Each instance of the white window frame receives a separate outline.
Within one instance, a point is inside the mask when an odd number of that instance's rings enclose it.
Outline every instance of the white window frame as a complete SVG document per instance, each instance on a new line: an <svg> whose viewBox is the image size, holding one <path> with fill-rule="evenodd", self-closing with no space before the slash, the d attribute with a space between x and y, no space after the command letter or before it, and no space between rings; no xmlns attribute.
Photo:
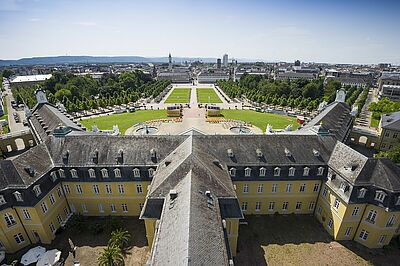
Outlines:
<svg viewBox="0 0 400 266"><path fill-rule="evenodd" d="M338 210L338 209L340 205L340 200L336 198L335 199L334 204L333 205L334 209Z"/></svg>
<svg viewBox="0 0 400 266"><path fill-rule="evenodd" d="M362 229L359 235L359 238L364 241L366 241L368 237L369 233L369 232L363 229Z"/></svg>
<svg viewBox="0 0 400 266"><path fill-rule="evenodd" d="M155 172L154 168L149 168L148 171L149 178L150 176L151 178L154 177Z"/></svg>
<svg viewBox="0 0 400 266"><path fill-rule="evenodd" d="M383 203L385 199L387 194L383 191L376 191L375 196L375 200L379 201L379 202Z"/></svg>
<svg viewBox="0 0 400 266"><path fill-rule="evenodd" d="M14 239L18 245L20 245L24 243L25 241L25 239L22 234L23 233L19 233L13 236L14 238Z"/></svg>
<svg viewBox="0 0 400 266"><path fill-rule="evenodd" d="M0 195L0 205L3 205L7 203L4 196L2 195Z"/></svg>
<svg viewBox="0 0 400 266"><path fill-rule="evenodd" d="M121 178L122 177L121 172L122 171L118 168L116 168L112 171L114 171L114 174L115 178Z"/></svg>
<svg viewBox="0 0 400 266"><path fill-rule="evenodd" d="M94 169L90 168L92 169L88 169L89 177L92 178L96 178L96 174Z"/></svg>
<svg viewBox="0 0 400 266"><path fill-rule="evenodd" d="M54 171L50 173L50 175L52 179L53 183L54 182L57 180L57 176L56 171Z"/></svg>
<svg viewBox="0 0 400 266"><path fill-rule="evenodd" d="M111 203L110 205L110 209L112 213L115 213L116 211L116 207L114 203Z"/></svg>
<svg viewBox="0 0 400 266"><path fill-rule="evenodd" d="M49 224L50 229L53 234L56 232L56 228L52 222Z"/></svg>
<svg viewBox="0 0 400 266"><path fill-rule="evenodd" d="M376 220L377 220L377 216L378 214L376 210L372 209L370 210L369 211L367 215L366 220L366 221L370 223L375 224Z"/></svg>
<svg viewBox="0 0 400 266"><path fill-rule="evenodd" d="M320 187L320 184L319 183L315 183L314 185L313 192L318 192Z"/></svg>
<svg viewBox="0 0 400 266"><path fill-rule="evenodd" d="M266 170L268 170L264 167L261 167L259 170L259 176L264 177L266 176Z"/></svg>
<svg viewBox="0 0 400 266"><path fill-rule="evenodd" d="M51 205L55 205L53 204L57 201L56 200L53 193L49 195L49 200L51 204Z"/></svg>
<svg viewBox="0 0 400 266"><path fill-rule="evenodd" d="M302 202L296 202L296 205L295 209L297 210L301 210L302 204Z"/></svg>
<svg viewBox="0 0 400 266"><path fill-rule="evenodd" d="M345 232L345 236L348 237L351 235L352 227L347 227Z"/></svg>
<svg viewBox="0 0 400 266"><path fill-rule="evenodd" d="M46 202L42 202L41 205L40 203L41 209L44 214L48 212L49 210L47 205Z"/></svg>
<svg viewBox="0 0 400 266"><path fill-rule="evenodd" d="M94 184L92 185L93 191L93 193L97 195L101 194L100 193L99 187L98 184Z"/></svg>
<svg viewBox="0 0 400 266"><path fill-rule="evenodd" d="M382 245L384 243L386 239L386 235L380 235L380 236L378 240L378 244Z"/></svg>
<svg viewBox="0 0 400 266"><path fill-rule="evenodd" d="M99 213L104 213L104 207L102 203L98 203L98 207Z"/></svg>
<svg viewBox="0 0 400 266"><path fill-rule="evenodd" d="M259 193L263 193L264 189L264 188L263 184L258 184L257 192Z"/></svg>
<svg viewBox="0 0 400 266"><path fill-rule="evenodd" d="M88 213L88 211L87 207L85 203L82 203L81 206L83 214L84 213Z"/></svg>
<svg viewBox="0 0 400 266"><path fill-rule="evenodd" d="M30 213L29 214L29 210L26 209L22 209L23 216L25 220L31 220L32 219Z"/></svg>
<svg viewBox="0 0 400 266"><path fill-rule="evenodd" d="M304 183L300 185L299 192L305 192L306 190L306 184Z"/></svg>
<svg viewBox="0 0 400 266"><path fill-rule="evenodd" d="M133 171L134 178L140 178L141 174L140 176L140 169L138 168L134 168Z"/></svg>
<svg viewBox="0 0 400 266"><path fill-rule="evenodd" d="M386 224L386 227L393 227L396 222L396 217L395 215L391 215Z"/></svg>
<svg viewBox="0 0 400 266"><path fill-rule="evenodd" d="M286 201L284 202L283 202L282 206L282 210L285 211L289 210L288 209L288 202Z"/></svg>
<svg viewBox="0 0 400 266"><path fill-rule="evenodd" d="M118 190L119 194L125 194L125 192L124 185L122 184L118 184Z"/></svg>
<svg viewBox="0 0 400 266"><path fill-rule="evenodd" d="M268 211L273 211L275 206L275 202L269 202Z"/></svg>
<svg viewBox="0 0 400 266"><path fill-rule="evenodd" d="M286 186L285 192L288 193L292 192L291 191L292 185L291 183L287 183Z"/></svg>
<svg viewBox="0 0 400 266"><path fill-rule="evenodd" d="M102 169L101 170L102 178L109 178L109 174L108 169L104 168Z"/></svg>
<svg viewBox="0 0 400 266"><path fill-rule="evenodd" d="M328 193L328 190L326 186L325 186L322 193L322 196L326 198Z"/></svg>
<svg viewBox="0 0 400 266"><path fill-rule="evenodd" d="M143 192L143 188L141 184L137 184L136 186L136 190L137 194L142 194Z"/></svg>
<svg viewBox="0 0 400 266"><path fill-rule="evenodd" d="M110 184L106 184L105 187L106 194L112 194L112 188Z"/></svg>
<svg viewBox="0 0 400 266"><path fill-rule="evenodd" d="M248 184L244 184L243 187L243 193L248 193L249 191L249 185Z"/></svg>
<svg viewBox="0 0 400 266"><path fill-rule="evenodd" d="M16 200L16 201L21 202L23 201L23 199L22 195L19 191L15 191L13 194Z"/></svg>
<svg viewBox="0 0 400 266"><path fill-rule="evenodd" d="M122 210L125 214L126 213L128 212L128 207L126 203L122 203L124 204L121 204Z"/></svg>
<svg viewBox="0 0 400 266"><path fill-rule="evenodd" d="M11 213L6 213L5 212L4 217L7 227L11 227L17 224L17 223L14 217Z"/></svg>
<svg viewBox="0 0 400 266"><path fill-rule="evenodd" d="M231 177L235 177L236 175L236 168L232 167L229 169L229 172Z"/></svg>
<svg viewBox="0 0 400 266"><path fill-rule="evenodd" d="M246 167L244 171L245 173L245 177L250 177L251 175L251 168L247 167Z"/></svg>
<svg viewBox="0 0 400 266"><path fill-rule="evenodd" d="M65 194L70 194L70 190L69 185L65 184L64 183L63 188Z"/></svg>
<svg viewBox="0 0 400 266"><path fill-rule="evenodd" d="M288 175L290 176L294 176L295 174L296 168L294 167L290 167L289 170Z"/></svg>
<svg viewBox="0 0 400 266"><path fill-rule="evenodd" d="M258 201L256 202L255 211L258 212L261 210L261 202Z"/></svg>
<svg viewBox="0 0 400 266"><path fill-rule="evenodd" d="M33 188L34 194L35 192L36 197L40 196L40 195L42 192L40 188L40 185L35 185Z"/></svg>
<svg viewBox="0 0 400 266"><path fill-rule="evenodd" d="M309 204L309 208L308 209L312 211L313 209L314 211L315 206L315 202L313 201L312 200Z"/></svg>
<svg viewBox="0 0 400 266"><path fill-rule="evenodd" d="M70 172L72 178L78 178L77 170L75 169L71 169Z"/></svg>
<svg viewBox="0 0 400 266"><path fill-rule="evenodd" d="M60 178L65 178L65 171L63 169L59 169L58 171Z"/></svg>
<svg viewBox="0 0 400 266"><path fill-rule="evenodd" d="M358 216L360 208L357 206L353 208L352 212L352 216Z"/></svg>
<svg viewBox="0 0 400 266"><path fill-rule="evenodd" d="M274 183L276 184L272 184L272 191L271 189L272 193L277 193L278 188L278 184Z"/></svg>
<svg viewBox="0 0 400 266"><path fill-rule="evenodd" d="M341 190L344 192L346 188L347 184L345 182L341 182L339 188Z"/></svg>
<svg viewBox="0 0 400 266"><path fill-rule="evenodd" d="M83 192L82 188L80 184L76 184L76 193L79 194L83 194Z"/></svg>
<svg viewBox="0 0 400 266"><path fill-rule="evenodd" d="M274 176L280 176L281 168L279 167L275 167L274 170Z"/></svg>
<svg viewBox="0 0 400 266"><path fill-rule="evenodd" d="M248 202L242 202L241 206L241 210L243 211L247 211L248 207Z"/></svg>
<svg viewBox="0 0 400 266"><path fill-rule="evenodd" d="M358 191L358 193L357 197L360 198L364 198L367 190L368 189L362 188Z"/></svg>
<svg viewBox="0 0 400 266"><path fill-rule="evenodd" d="M333 221L332 218L329 218L327 225L329 229L332 229L333 225Z"/></svg>
<svg viewBox="0 0 400 266"><path fill-rule="evenodd" d="M303 170L303 176L309 176L310 168L308 167L304 167Z"/></svg>
<svg viewBox="0 0 400 266"><path fill-rule="evenodd" d="M317 172L317 176L322 176L324 172L325 168L321 166L321 167L318 168Z"/></svg>

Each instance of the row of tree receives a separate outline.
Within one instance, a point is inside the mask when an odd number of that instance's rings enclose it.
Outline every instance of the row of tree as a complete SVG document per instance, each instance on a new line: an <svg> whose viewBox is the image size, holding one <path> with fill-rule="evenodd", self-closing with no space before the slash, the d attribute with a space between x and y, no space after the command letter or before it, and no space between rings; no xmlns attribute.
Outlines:
<svg viewBox="0 0 400 266"><path fill-rule="evenodd" d="M379 102L373 102L369 105L368 109L373 112L372 116L376 119L380 119L380 117L382 114L386 114L394 112L400 111L400 101L392 101L387 98L382 98L384 99L377 101Z"/></svg>

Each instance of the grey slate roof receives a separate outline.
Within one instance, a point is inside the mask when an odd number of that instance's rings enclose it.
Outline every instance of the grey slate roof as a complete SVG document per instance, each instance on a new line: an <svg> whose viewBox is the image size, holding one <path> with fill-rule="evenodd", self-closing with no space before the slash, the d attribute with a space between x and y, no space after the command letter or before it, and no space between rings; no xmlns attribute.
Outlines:
<svg viewBox="0 0 400 266"><path fill-rule="evenodd" d="M353 117L350 113L351 111L350 106L345 103L338 102L334 102L327 105L326 108L310 121L300 130L310 130L314 126L321 124L341 142L345 141L349 131L351 129Z"/></svg>
<svg viewBox="0 0 400 266"><path fill-rule="evenodd" d="M387 114L382 114L381 117L381 127L385 129L400 131L400 112L393 112L395 113Z"/></svg>

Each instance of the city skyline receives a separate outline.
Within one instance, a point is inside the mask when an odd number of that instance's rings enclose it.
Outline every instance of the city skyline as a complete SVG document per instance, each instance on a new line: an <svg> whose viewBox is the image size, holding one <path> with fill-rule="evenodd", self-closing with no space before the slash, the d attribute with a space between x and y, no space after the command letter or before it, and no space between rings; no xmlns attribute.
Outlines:
<svg viewBox="0 0 400 266"><path fill-rule="evenodd" d="M400 55L396 46L400 40L397 30L400 25L400 20L395 13L400 4L393 1L337 1L333 3L326 3L319 1L307 1L301 4L294 1L267 2L261 1L222 1L214 2L173 1L166 3L161 1L141 2L118 1L113 3L106 1L87 1L77 4L70 1L22 0L0 0L0 22L3 26L0 30L0 59L16 59L30 57L57 56L69 55L74 56L86 55L93 56L127 56L162 57L167 56L170 51L173 56L182 57L210 57L221 58L226 53L232 58L269 61L293 61L298 59L304 62L347 63L367 64L384 62L400 64Z"/></svg>

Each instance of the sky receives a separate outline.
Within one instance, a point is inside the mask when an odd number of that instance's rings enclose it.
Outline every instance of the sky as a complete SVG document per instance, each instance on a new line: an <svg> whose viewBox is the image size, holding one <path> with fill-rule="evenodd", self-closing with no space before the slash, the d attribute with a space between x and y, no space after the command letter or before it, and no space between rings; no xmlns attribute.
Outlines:
<svg viewBox="0 0 400 266"><path fill-rule="evenodd" d="M173 56L186 57L221 57L225 52L232 58L271 61L290 61L340 63L376 63L383 62L400 64L400 1L370 0L333 0L328 1L262 0L164 0L156 1L150 0L132 1L116 0L0 0L0 59L17 59L27 57L73 55L120 56L129 56L133 55L150 57L167 56L170 52Z"/></svg>

